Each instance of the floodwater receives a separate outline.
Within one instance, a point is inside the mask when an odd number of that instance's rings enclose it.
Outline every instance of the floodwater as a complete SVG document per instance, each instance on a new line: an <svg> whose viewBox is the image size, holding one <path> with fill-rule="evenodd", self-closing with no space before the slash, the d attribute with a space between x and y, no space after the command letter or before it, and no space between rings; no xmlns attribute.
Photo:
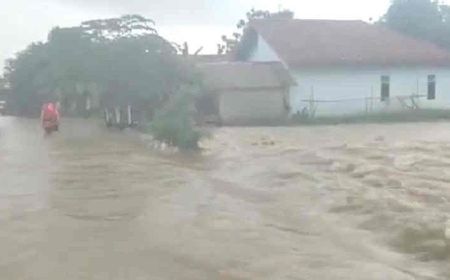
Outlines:
<svg viewBox="0 0 450 280"><path fill-rule="evenodd" d="M0 118L0 279L16 280L43 279L143 280L150 279L317 279L450 279L450 249L445 236L446 224L450 217L450 123L334 126L291 128L223 128L211 132L211 137L202 143L202 154L181 154L151 150L136 134L109 131L96 124L73 120L64 120L61 133L44 138L36 120Z"/></svg>

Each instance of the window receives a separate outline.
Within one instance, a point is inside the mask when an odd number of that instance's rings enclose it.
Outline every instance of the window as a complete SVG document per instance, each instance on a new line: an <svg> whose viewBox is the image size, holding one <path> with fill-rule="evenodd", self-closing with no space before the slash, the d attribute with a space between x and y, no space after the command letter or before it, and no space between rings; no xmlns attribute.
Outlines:
<svg viewBox="0 0 450 280"><path fill-rule="evenodd" d="M381 101L387 101L390 97L390 76L381 76Z"/></svg>
<svg viewBox="0 0 450 280"><path fill-rule="evenodd" d="M429 75L428 78L428 84L427 99L430 100L435 100L436 96L436 76L434 75Z"/></svg>

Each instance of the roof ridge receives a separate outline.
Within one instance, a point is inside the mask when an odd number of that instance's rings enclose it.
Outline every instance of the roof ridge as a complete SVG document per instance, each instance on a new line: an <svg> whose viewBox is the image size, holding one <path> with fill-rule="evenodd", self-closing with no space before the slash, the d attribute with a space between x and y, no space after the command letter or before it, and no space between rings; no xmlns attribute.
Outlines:
<svg viewBox="0 0 450 280"><path fill-rule="evenodd" d="M296 18L292 19L284 18L263 18L259 19L254 19L250 20L250 22L259 21L271 21L290 22L288 21L295 22L359 22L368 24L370 24L365 21L360 19L300 19Z"/></svg>

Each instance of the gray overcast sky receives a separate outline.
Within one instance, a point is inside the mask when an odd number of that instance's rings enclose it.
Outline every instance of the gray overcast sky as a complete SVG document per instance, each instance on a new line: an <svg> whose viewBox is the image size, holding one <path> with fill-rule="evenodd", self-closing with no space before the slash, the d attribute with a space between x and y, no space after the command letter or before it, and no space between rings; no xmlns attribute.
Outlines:
<svg viewBox="0 0 450 280"><path fill-rule="evenodd" d="M67 26L76 25L85 20L89 19L116 16L128 13L138 13L155 20L160 33L169 40L178 42L189 41L192 48L201 46L205 47L206 52L213 52L222 34L231 32L234 28L235 23L251 8L276 10L280 7L294 10L297 18L344 19L358 19L367 20L372 17L376 19L384 13L391 0L249 0L0 0L0 62L17 52L33 41L44 40L49 30L55 26Z"/></svg>

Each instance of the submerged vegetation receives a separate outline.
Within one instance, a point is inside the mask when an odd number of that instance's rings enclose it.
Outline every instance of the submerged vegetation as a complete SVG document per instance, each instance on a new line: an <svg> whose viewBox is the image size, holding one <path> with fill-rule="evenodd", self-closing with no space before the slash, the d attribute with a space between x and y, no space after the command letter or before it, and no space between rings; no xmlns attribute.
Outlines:
<svg viewBox="0 0 450 280"><path fill-rule="evenodd" d="M201 134L199 130L195 127L193 118L194 112L193 100L196 92L192 86L190 86L179 90L167 103L162 109L157 112L152 122L151 123L149 131L156 140L172 145L184 150L187 149L197 149Z"/></svg>

